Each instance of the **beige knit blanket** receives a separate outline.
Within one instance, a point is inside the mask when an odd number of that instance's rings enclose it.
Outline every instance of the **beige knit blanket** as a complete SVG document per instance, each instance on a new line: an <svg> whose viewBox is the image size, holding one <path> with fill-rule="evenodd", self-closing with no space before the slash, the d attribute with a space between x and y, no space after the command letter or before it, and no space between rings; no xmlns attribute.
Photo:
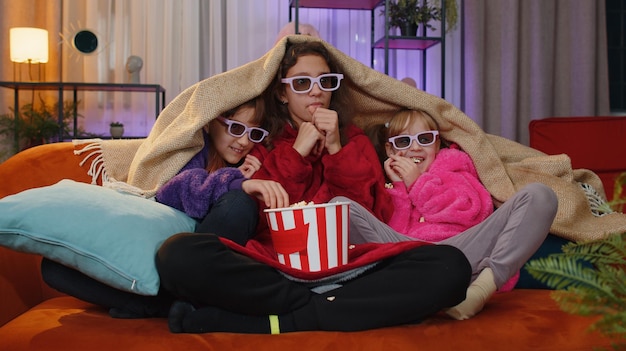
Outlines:
<svg viewBox="0 0 626 351"><path fill-rule="evenodd" d="M578 182L590 184L604 196L601 180L589 170L572 170L569 158L564 155L550 156L515 142L493 135L487 134L474 122L456 107L442 99L417 89L362 64L322 41L337 61L346 78L342 82L342 89L348 90L357 113L355 123L362 127L372 122L386 122L399 107L422 109L438 120L443 138L459 144L472 158L482 181L498 204L505 201L528 182L541 182L555 190L559 200L559 209L551 230L553 234L572 240L579 241L600 238L615 232L626 232L626 214L613 214L597 217L591 213L587 198ZM275 76L288 41L320 40L307 36L289 36L281 40L261 58L242 66L199 82L182 92L162 111L148 137L140 140L101 141L102 153L102 174L110 179L125 182L139 191L144 197L153 197L157 189L179 171L203 147L202 127L221 113L261 94Z"/></svg>

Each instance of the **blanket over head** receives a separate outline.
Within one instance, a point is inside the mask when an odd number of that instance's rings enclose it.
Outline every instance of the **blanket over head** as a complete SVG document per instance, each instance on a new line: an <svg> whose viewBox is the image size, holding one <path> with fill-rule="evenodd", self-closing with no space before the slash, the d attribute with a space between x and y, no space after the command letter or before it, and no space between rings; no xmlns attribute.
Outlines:
<svg viewBox="0 0 626 351"><path fill-rule="evenodd" d="M614 213L599 217L592 214L587 197L579 183L589 184L604 196L604 191L599 177L590 171L582 169L573 170L569 158L565 155L550 156L513 141L486 133L470 118L450 103L377 71L357 61L320 39L308 36L292 35L282 39L262 57L247 64L201 81L183 91L162 111L148 137L140 140L88 140L101 146L100 168L92 176L102 176L103 180L123 181L146 198L153 197L157 189L177 173L204 146L201 130L208 122L225 111L261 94L275 77L281 60L289 42L320 41L326 46L345 76L341 88L348 91L356 113L354 123L361 127L374 123L385 123L398 108L422 109L435 118L439 125L442 137L459 145L473 160L481 180L498 206L529 182L541 182L551 187L559 198L559 208L550 232L569 240L580 241L602 238L611 233L626 232L626 214Z"/></svg>

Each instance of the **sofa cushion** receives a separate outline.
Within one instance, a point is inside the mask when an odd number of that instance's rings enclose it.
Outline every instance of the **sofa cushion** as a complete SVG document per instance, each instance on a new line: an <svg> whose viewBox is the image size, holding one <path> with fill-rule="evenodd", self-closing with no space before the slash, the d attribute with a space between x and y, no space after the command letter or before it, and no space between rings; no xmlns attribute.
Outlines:
<svg viewBox="0 0 626 351"><path fill-rule="evenodd" d="M196 221L179 211L159 203L99 186L67 180L63 180L57 184L28 190L0 199L0 244L19 251L39 254L76 269L92 277L119 289L145 295L156 295L159 287L159 278L154 263L154 257L157 249L166 238L176 233L193 231Z"/></svg>
<svg viewBox="0 0 626 351"><path fill-rule="evenodd" d="M592 350L596 347L609 347L610 341L596 332L586 330L596 318L568 314L560 310L547 290L516 290L493 296L480 314L468 320L456 321L442 314L431 317L419 324L369 330L358 332L300 332L275 335L235 334L230 333L174 334L169 333L166 319L141 319L123 320L110 318L105 310L70 297L55 298L44 302L0 328L0 348L13 351L32 350L46 351L53 350L190 350L252 350L256 351L293 350L341 350L345 351L388 350L461 350L468 351L499 350L532 351L575 350Z"/></svg>
<svg viewBox="0 0 626 351"><path fill-rule="evenodd" d="M529 125L530 147L534 148L550 155L563 153L569 156L574 169L582 168L591 170L599 176L602 181L606 195L609 200L613 198L614 183L617 176L621 173L626 171L626 143L624 139L626 132L626 117L595 116L593 117L553 117L531 121Z"/></svg>

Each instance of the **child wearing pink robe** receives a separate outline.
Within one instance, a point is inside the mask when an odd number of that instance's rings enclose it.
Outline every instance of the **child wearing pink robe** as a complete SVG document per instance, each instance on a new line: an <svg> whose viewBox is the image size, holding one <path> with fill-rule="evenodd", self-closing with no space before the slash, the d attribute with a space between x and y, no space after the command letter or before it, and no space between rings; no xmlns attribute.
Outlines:
<svg viewBox="0 0 626 351"><path fill-rule="evenodd" d="M389 182L388 191L393 199L394 211L390 220L386 223L376 219L367 209L345 197L336 197L331 201L350 201L350 244L399 242L417 240L457 247L466 255L472 267L472 284L468 287L466 300L445 312L457 319L467 319L478 313L496 290L505 291L513 289L519 277L519 270L538 248L545 239L556 209L555 195L546 185L535 183L525 186L495 212L490 194L481 183L471 158L454 144L448 146L440 139L437 122L423 111L403 110L397 113L384 125L373 126L368 131L382 162Z"/></svg>

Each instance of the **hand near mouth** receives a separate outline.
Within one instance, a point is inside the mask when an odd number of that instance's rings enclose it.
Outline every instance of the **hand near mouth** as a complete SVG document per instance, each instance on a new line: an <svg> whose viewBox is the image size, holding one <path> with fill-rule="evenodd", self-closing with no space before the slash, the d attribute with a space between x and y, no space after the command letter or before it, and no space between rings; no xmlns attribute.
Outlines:
<svg viewBox="0 0 626 351"><path fill-rule="evenodd" d="M324 147L328 150L329 154L334 154L341 150L341 142L340 138L338 116L336 111L313 105L309 106L309 111L312 115L312 122L318 130L324 137Z"/></svg>
<svg viewBox="0 0 626 351"><path fill-rule="evenodd" d="M294 140L293 148L304 157L306 157L311 154L314 155L318 155L321 151L320 146L323 147L323 141L324 137L322 133L310 122L302 122L299 127L297 136L295 142Z"/></svg>
<svg viewBox="0 0 626 351"><path fill-rule="evenodd" d="M261 166L262 165L258 158L252 155L248 154L246 156L242 165L238 167L246 178L251 178L252 176Z"/></svg>
<svg viewBox="0 0 626 351"><path fill-rule="evenodd" d="M421 175L422 171L420 164L423 159L416 157L406 157L404 152L398 152L397 154L388 156L390 157L385 161L384 166L385 171L390 180L394 182L402 181L408 189Z"/></svg>

